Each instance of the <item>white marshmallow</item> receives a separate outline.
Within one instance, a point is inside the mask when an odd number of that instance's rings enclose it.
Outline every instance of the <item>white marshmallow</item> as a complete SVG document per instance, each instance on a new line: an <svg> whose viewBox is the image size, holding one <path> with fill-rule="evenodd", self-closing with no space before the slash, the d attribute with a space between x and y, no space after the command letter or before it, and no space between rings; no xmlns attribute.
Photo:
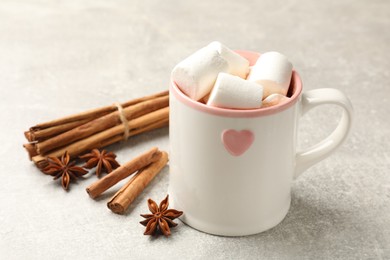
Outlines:
<svg viewBox="0 0 390 260"><path fill-rule="evenodd" d="M292 64L288 61L287 57L277 52L266 52L260 56L256 63L252 68L247 78L247 80L259 83L264 87L264 98L274 93L278 93L284 95L286 95L288 91L291 79L292 71Z"/></svg>
<svg viewBox="0 0 390 260"><path fill-rule="evenodd" d="M199 100L210 92L217 77L219 72L224 72L228 70L229 66L226 60L222 58L218 51L214 50L211 48L204 47L191 55L176 65L172 72L172 78L183 92L192 99L197 101Z"/></svg>
<svg viewBox="0 0 390 260"><path fill-rule="evenodd" d="M243 109L247 109L260 108L262 104L263 88L262 86L256 83L247 81L237 76L235 76L225 73L219 73L218 77L216 81L213 89L208 100L207 105L223 108Z"/></svg>
<svg viewBox="0 0 390 260"><path fill-rule="evenodd" d="M207 104L208 101L210 96L210 92L208 95L204 96L201 100L202 103Z"/></svg>
<svg viewBox="0 0 390 260"><path fill-rule="evenodd" d="M249 72L249 61L243 57L217 41L213 41L215 42L210 43L207 47L217 50L221 56L223 58L227 61L229 66L228 73L238 76L244 79L246 78Z"/></svg>
<svg viewBox="0 0 390 260"><path fill-rule="evenodd" d="M287 100L291 99L283 95L279 94L272 94L270 95L262 101L262 108L268 107L280 104L289 101Z"/></svg>

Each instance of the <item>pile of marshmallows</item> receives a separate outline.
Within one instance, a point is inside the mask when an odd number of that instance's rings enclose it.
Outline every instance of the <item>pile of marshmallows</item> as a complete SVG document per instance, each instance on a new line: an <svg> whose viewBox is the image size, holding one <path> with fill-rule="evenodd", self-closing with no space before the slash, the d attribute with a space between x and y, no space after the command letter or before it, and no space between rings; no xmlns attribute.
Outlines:
<svg viewBox="0 0 390 260"><path fill-rule="evenodd" d="M213 42L205 47L197 51L175 66L172 72L172 78L177 85L187 96L193 100L201 102L213 107L236 109L253 109L267 107L286 102L290 98L286 97L290 84L292 73L292 65L285 56L277 52L266 52L261 55L254 66L249 67L249 61L235 52L218 42Z"/></svg>

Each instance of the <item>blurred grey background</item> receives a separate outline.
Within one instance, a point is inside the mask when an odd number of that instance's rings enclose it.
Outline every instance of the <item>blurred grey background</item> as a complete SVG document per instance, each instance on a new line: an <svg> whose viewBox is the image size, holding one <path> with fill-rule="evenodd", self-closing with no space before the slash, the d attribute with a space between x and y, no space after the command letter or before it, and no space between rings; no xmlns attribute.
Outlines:
<svg viewBox="0 0 390 260"><path fill-rule="evenodd" d="M250 1L140 0L128 1L78 0L58 1L0 0L0 138L2 142L0 172L0 259L168 259L390 259L390 71L390 2L385 0L338 0L320 1L300 0ZM32 125L84 110L134 98L167 89L171 69L177 62L215 39L234 49L243 49L261 52L276 50L288 56L303 79L305 90L330 87L340 89L348 95L355 107L355 123L349 139L334 155L311 168L294 183L291 209L284 221L273 229L257 235L234 238L220 237L201 233L181 223L170 238L152 238L144 236L139 214L147 212L146 198L162 201L167 191L169 174L167 167L136 200L126 215L120 216L111 213L106 206L107 200L120 185L97 201L90 200L84 188L97 179L93 176L70 186L70 192L64 192L58 183L38 171L29 161L23 147L23 131ZM299 129L299 147L304 148L326 137L337 124L340 111L330 105L310 111L301 121ZM169 150L168 129L162 129L133 138L127 142L108 147L118 154L118 160L123 163L152 146Z"/></svg>

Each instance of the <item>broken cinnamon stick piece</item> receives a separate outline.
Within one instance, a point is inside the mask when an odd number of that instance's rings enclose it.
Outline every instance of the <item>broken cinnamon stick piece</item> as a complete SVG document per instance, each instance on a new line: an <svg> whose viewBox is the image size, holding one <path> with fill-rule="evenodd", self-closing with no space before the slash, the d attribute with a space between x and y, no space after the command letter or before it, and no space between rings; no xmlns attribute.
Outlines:
<svg viewBox="0 0 390 260"><path fill-rule="evenodd" d="M129 206L145 188L161 170L168 162L168 154L163 151L161 158L140 171L126 184L115 194L107 204L108 208L115 213L119 214L123 214L127 210Z"/></svg>
<svg viewBox="0 0 390 260"><path fill-rule="evenodd" d="M109 174L92 184L86 189L87 193L89 194L91 198L95 198L114 185L123 179L129 176L135 172L139 170L160 159L162 155L161 151L154 147L146 152L138 156L132 160L122 165Z"/></svg>

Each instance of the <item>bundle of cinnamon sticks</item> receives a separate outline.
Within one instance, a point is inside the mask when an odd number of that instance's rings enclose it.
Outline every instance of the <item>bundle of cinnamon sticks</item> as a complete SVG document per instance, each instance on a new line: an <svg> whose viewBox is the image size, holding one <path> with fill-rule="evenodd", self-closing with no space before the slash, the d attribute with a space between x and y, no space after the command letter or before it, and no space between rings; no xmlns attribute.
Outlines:
<svg viewBox="0 0 390 260"><path fill-rule="evenodd" d="M27 151L31 160L41 169L47 165L46 159L48 156L59 157L67 150L71 157L75 157L89 150L106 146L138 134L169 125L169 98L168 91L163 92L136 99L120 104L116 104L91 110L33 126L29 130L25 132L25 136L29 143L23 145Z"/></svg>

